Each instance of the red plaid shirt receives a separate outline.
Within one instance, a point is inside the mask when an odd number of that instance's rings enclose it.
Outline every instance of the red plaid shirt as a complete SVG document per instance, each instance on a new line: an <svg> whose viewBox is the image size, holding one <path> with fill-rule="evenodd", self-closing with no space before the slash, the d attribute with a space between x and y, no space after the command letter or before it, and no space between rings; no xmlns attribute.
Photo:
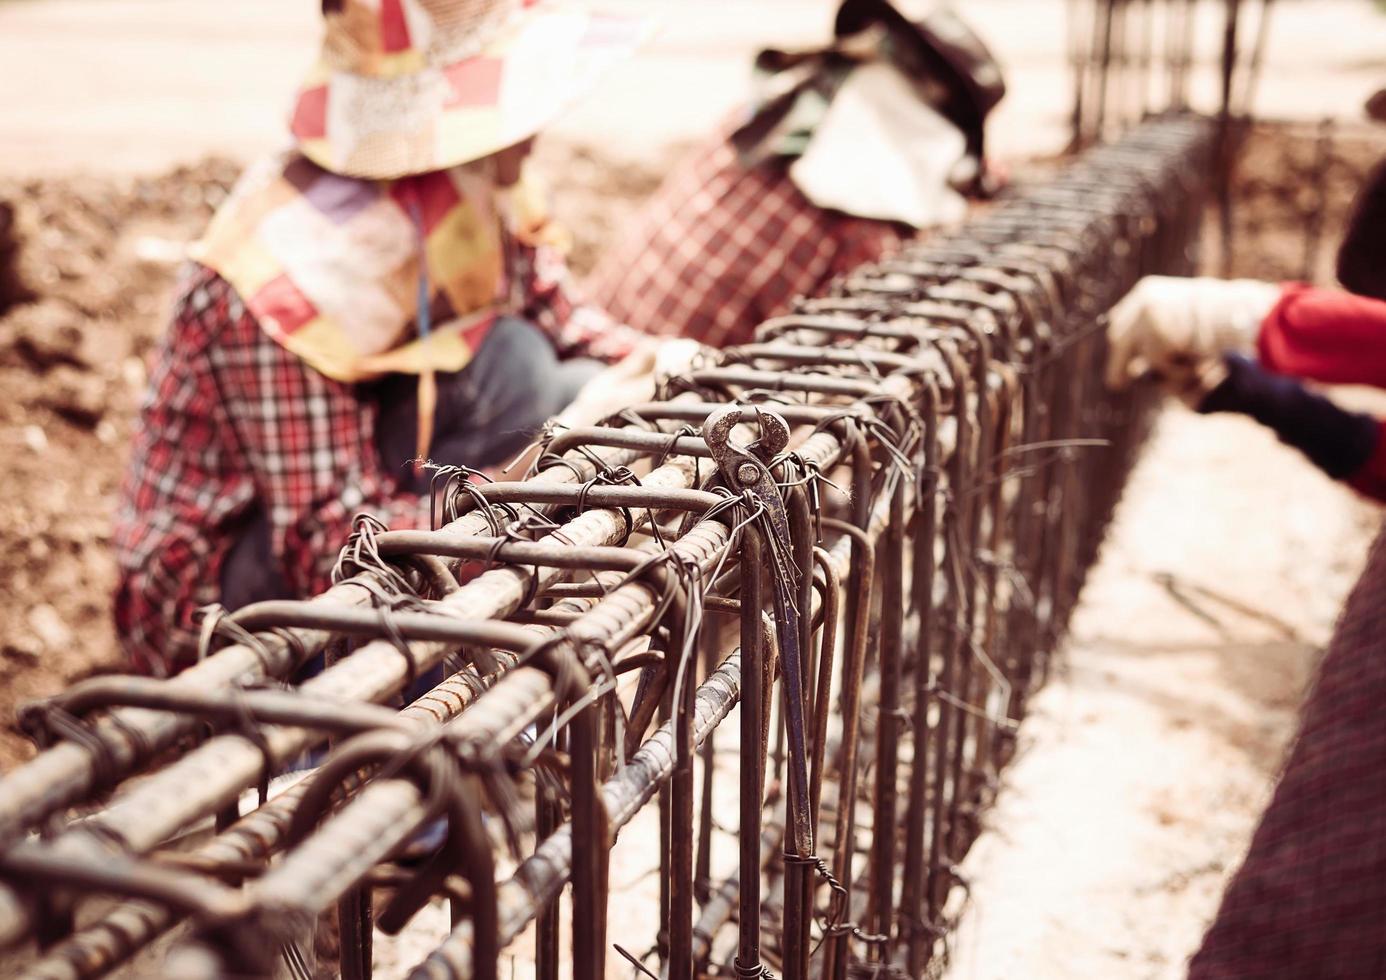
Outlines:
<svg viewBox="0 0 1386 980"><path fill-rule="evenodd" d="M1188 970L1190 980L1244 980L1248 978L1381 978L1386 972L1386 751L1386 533L1377 537L1364 572L1350 595L1306 701L1292 749L1242 865L1224 892L1220 908Z"/></svg>
<svg viewBox="0 0 1386 980"><path fill-rule="evenodd" d="M815 206L792 184L782 167L771 163L748 169L741 164L729 140L720 139L699 151L658 189L618 247L606 253L587 283L590 299L619 320L651 334L690 337L716 347L748 341L756 325L786 311L795 296L818 294L830 280L901 245L913 232L901 224L853 217Z"/></svg>
<svg viewBox="0 0 1386 980"><path fill-rule="evenodd" d="M294 593L307 597L327 587L336 555L358 513L371 513L396 529L428 525L428 499L399 491L393 474L382 466L375 444L377 406L354 386L325 378L266 335L228 282L204 267L194 265L181 283L170 329L159 351L135 435L131 461L121 491L114 537L119 569L115 614L119 639L137 670L170 673L194 661L197 646L196 609L218 600L221 564L254 508L262 508L270 523L273 553ZM593 308L574 304L564 284L562 265L543 257L530 257L523 315L551 333L561 354L617 358L627 353L638 336Z"/></svg>

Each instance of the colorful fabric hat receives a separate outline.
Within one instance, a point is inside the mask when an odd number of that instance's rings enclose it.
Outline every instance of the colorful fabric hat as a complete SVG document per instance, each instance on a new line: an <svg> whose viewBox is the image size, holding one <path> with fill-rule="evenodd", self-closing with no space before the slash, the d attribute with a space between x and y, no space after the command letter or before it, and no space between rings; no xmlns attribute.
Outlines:
<svg viewBox="0 0 1386 980"><path fill-rule="evenodd" d="M303 154L326 170L349 176L383 180L442 170L490 155L535 135L615 61L631 53L648 33L648 20L604 15L547 0L323 0L325 32L320 58L299 92L289 127Z"/></svg>

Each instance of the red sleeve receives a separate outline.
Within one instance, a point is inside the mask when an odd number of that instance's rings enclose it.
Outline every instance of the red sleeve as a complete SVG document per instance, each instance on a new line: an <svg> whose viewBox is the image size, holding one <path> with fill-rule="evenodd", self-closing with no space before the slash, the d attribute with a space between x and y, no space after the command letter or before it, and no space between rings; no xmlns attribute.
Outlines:
<svg viewBox="0 0 1386 980"><path fill-rule="evenodd" d="M1286 284L1281 297L1263 321L1258 338L1258 356L1262 365L1273 372L1326 383L1361 384L1386 388L1386 303L1338 290L1323 289L1297 283Z"/></svg>
<svg viewBox="0 0 1386 980"><path fill-rule="evenodd" d="M272 548L290 585L298 595L312 595L326 587L340 547L346 543L355 515L369 511L392 528L427 527L429 500L398 491L393 478L382 470L374 439L376 408L370 401L359 398L355 386L332 381L305 364L266 335L250 314L237 318L211 353L218 392L255 482L256 494L270 519Z"/></svg>

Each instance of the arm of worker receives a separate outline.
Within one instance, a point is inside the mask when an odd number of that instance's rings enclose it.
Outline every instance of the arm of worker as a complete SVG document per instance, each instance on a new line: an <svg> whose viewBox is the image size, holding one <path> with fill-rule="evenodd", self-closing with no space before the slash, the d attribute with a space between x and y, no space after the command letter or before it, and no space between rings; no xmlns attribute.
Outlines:
<svg viewBox="0 0 1386 980"><path fill-rule="evenodd" d="M1282 294L1278 285L1256 281L1150 276L1144 278L1112 309L1107 333L1109 346L1106 376L1107 385L1116 390L1144 376L1153 375L1173 393L1195 400L1207 387L1200 388L1193 374L1226 351L1250 352L1254 347L1261 324Z"/></svg>
<svg viewBox="0 0 1386 980"><path fill-rule="evenodd" d="M613 364L640 350L648 339L647 335L615 320L603 310L582 300L560 250L552 245L521 245L519 273L525 305L520 314L543 329L551 338L560 358L589 357Z"/></svg>
<svg viewBox="0 0 1386 980"><path fill-rule="evenodd" d="M1194 406L1199 413L1232 412L1247 415L1274 431L1281 441L1301 451L1311 462L1333 479L1344 481L1364 495L1386 502L1386 440L1383 436L1383 422L1371 416L1345 410L1323 396L1309 391L1298 380L1272 372L1248 357L1228 353L1221 358L1221 380Z"/></svg>
<svg viewBox="0 0 1386 980"><path fill-rule="evenodd" d="M527 304L522 314L550 335L561 358L588 357L606 361L610 366L584 385L574 402L557 417L560 424L570 427L592 425L628 406L653 399L661 380L682 375L705 356L706 347L687 338L659 339L620 323L599 308L581 301L560 251L548 245L523 246L526 259L522 266Z"/></svg>
<svg viewBox="0 0 1386 980"><path fill-rule="evenodd" d="M269 338L248 311L236 320L213 351L212 368L229 420L257 485L257 493L271 524L271 546L291 588L299 595L312 595L329 585L330 571L358 513L371 513L396 530L429 526L429 499L395 490L395 482L382 468L374 445L375 406L357 395L355 387L326 378Z"/></svg>
<svg viewBox="0 0 1386 980"><path fill-rule="evenodd" d="M1386 388L1386 302L1342 291L1291 283L1282 287L1280 296L1262 321L1255 346L1261 364L1275 372L1331 384L1355 384Z"/></svg>
<svg viewBox="0 0 1386 980"><path fill-rule="evenodd" d="M1386 302L1341 291L1290 283L1281 285L1254 281L1152 276L1143 279L1112 311L1109 329L1108 385L1116 388L1150 372L1177 391L1193 366L1228 351L1255 353L1263 366L1274 372L1326 383L1386 386Z"/></svg>

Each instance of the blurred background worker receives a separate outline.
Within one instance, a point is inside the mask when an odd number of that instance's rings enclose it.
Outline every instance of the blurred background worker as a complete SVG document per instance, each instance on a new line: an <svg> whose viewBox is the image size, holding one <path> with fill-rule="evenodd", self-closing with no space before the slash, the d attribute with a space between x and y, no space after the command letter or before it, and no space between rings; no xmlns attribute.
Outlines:
<svg viewBox="0 0 1386 980"><path fill-rule="evenodd" d="M1226 889L1217 915L1190 963L1189 978L1304 977L1362 978L1386 976L1386 717L1386 538L1378 538L1365 571L1348 600L1303 709L1295 740L1243 864ZM1146 278L1112 311L1108 382L1118 387L1149 373L1199 413L1238 412L1258 420L1329 475L1377 501L1386 501L1386 440L1380 418L1342 408L1303 382L1386 387L1386 272L1381 263L1386 222L1386 165L1378 165L1359 194L1337 261L1338 279L1352 292L1242 280Z"/></svg>
<svg viewBox="0 0 1386 980"><path fill-rule="evenodd" d="M606 64L634 47L643 28L632 19L592 23L590 15L554 4L504 0L326 1L323 51L292 112L293 149L250 167L193 252L146 395L117 518L119 577L115 611L122 646L138 669L166 674L188 665L197 654L197 609L215 601L233 609L259 599L312 595L328 586L333 562L356 514L370 513L396 529L429 525L426 475L407 461L431 457L441 463L493 468L521 449L545 420L569 406L570 418L596 418L642 397L654 361L638 334L573 296L553 229L522 173L536 130ZM601 374L604 364L630 355L614 374Z"/></svg>
<svg viewBox="0 0 1386 980"><path fill-rule="evenodd" d="M696 152L650 199L624 239L606 253L588 282L592 299L623 321L652 334L686 336L717 347L748 341L756 324L784 312L795 296L817 294L831 279L894 248L918 229L959 221L966 212L966 195L983 195L995 183L984 156L984 122L1006 91L999 67L977 36L946 7L913 23L885 0L845 0L837 13L834 42L823 49L790 52L766 49L755 60L760 90L749 117Z"/></svg>
<svg viewBox="0 0 1386 980"><path fill-rule="evenodd" d="M1382 421L1372 415L1350 411L1306 387L1304 381L1333 385L1363 385L1386 389L1386 275L1380 267L1381 218L1386 217L1386 170L1378 168L1360 194L1338 261L1338 277L1352 292L1314 287L1298 283L1274 284L1250 280L1156 277L1145 278L1111 313L1108 384L1118 388L1148 373L1199 413L1237 412L1266 425L1328 475L1377 500L1386 501L1386 447Z"/></svg>

